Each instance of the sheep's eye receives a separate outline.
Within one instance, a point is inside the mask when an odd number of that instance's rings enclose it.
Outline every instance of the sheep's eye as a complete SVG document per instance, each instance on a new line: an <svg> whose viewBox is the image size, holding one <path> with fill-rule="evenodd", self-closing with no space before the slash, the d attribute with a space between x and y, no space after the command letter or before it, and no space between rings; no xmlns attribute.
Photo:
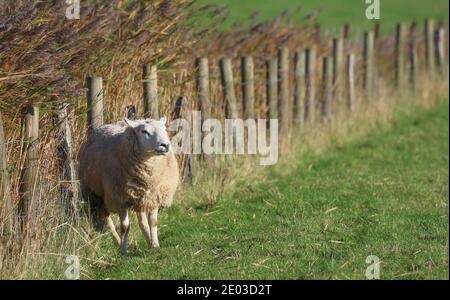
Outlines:
<svg viewBox="0 0 450 300"><path fill-rule="evenodd" d="M145 135L150 136L150 133L148 131L144 130L142 130L142 133Z"/></svg>

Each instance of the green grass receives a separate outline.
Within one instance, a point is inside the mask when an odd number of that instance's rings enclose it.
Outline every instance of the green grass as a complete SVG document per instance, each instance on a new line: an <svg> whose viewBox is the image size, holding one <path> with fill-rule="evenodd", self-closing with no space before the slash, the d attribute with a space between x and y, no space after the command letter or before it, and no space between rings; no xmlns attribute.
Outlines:
<svg viewBox="0 0 450 300"><path fill-rule="evenodd" d="M259 0L199 0L199 4L214 4L222 6L227 6L230 12L230 17L224 25L222 29L229 29L234 22L239 22L248 23L251 16L254 12L259 11L260 13L258 20L271 20L285 10L290 9L302 8L302 11L294 16L294 21L303 25L305 16L322 8L322 12L318 15L317 22L331 31L335 30L345 22L349 22L355 26L355 30L372 29L375 21L366 19L365 15L365 11L367 7L364 0L267 0L263 1ZM393 31L395 24L401 21L410 22L414 20L421 21L428 16L437 19L448 20L449 1L445 0L391 0L387 1L381 1L381 15L382 29L385 33Z"/></svg>
<svg viewBox="0 0 450 300"><path fill-rule="evenodd" d="M449 130L448 99L432 109L419 109L411 115L399 117L394 123L382 125L357 141L340 147L330 146L324 154L306 154L288 175L282 175L278 167L269 171L269 183L250 183L242 185L232 194L226 195L208 212L202 207L187 209L177 205L162 214L160 232L161 250L147 250L144 240L134 222L129 256L119 256L109 237L104 239L102 249L115 265L111 267L99 267L88 271L92 278L140 279L291 279L364 279L367 255L377 255L381 260L381 279L395 279L448 278L448 272Z"/></svg>

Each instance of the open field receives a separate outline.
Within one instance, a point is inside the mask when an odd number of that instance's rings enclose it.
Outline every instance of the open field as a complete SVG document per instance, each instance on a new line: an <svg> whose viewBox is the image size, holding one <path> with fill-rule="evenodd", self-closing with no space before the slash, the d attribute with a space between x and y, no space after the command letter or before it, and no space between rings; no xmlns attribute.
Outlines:
<svg viewBox="0 0 450 300"><path fill-rule="evenodd" d="M295 0L271 0L267 1L253 0L217 0L213 1L205 0L199 0L199 4L213 4L221 6L227 6L230 13L229 18L222 28L229 29L234 22L242 22L246 25L256 11L260 12L256 20L260 21L271 20L284 11L290 9L300 8L303 9L293 16L293 22L300 24L304 24L306 15L320 11L315 21L327 29L331 31L335 30L345 22L349 22L360 30L369 29L373 29L374 21L365 19L365 11L367 6L364 0L305 0L301 1ZM448 20L449 1L445 0L431 0L427 1L419 0L392 0L390 1L381 1L381 19L383 32L389 32L393 30L397 22L401 21L410 22L414 20L421 21L428 17L437 19Z"/></svg>
<svg viewBox="0 0 450 300"><path fill-rule="evenodd" d="M297 161L290 172L281 174L279 168L275 168L268 174L269 182L245 184L228 193L209 211L200 206L188 210L178 205L162 215L160 235L162 249L147 251L144 240L135 225L131 236L139 238L132 242L130 256L119 257L108 235L102 249L114 249L110 254L115 266L98 268L88 271L89 277L98 278L153 279L269 279L364 279L367 255L377 255L381 260L381 279L448 279L448 230L449 130L448 99L444 99L438 106L428 110L418 109L410 116L401 116L392 123L382 125L357 141L342 146L332 145L321 155L309 153Z"/></svg>

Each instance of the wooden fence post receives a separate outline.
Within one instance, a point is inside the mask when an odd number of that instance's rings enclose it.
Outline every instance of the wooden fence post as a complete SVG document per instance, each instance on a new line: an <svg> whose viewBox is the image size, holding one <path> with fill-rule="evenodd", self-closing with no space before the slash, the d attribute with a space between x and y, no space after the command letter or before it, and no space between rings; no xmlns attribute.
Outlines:
<svg viewBox="0 0 450 300"><path fill-rule="evenodd" d="M404 86L404 81L405 77L404 66L405 66L404 62L405 58L404 54L405 44L405 29L404 24L399 23L396 27L396 33L395 68L395 84L397 88L400 88Z"/></svg>
<svg viewBox="0 0 450 300"><path fill-rule="evenodd" d="M315 81L316 71L315 73L316 65L316 51L314 46L310 48L306 49L306 60L305 64L306 82L306 104L305 108L306 116L306 121L310 122L314 122L315 116Z"/></svg>
<svg viewBox="0 0 450 300"><path fill-rule="evenodd" d="M443 78L445 75L445 33L444 28L440 27L436 29L435 34L435 41L436 57L436 61L439 72L439 73Z"/></svg>
<svg viewBox="0 0 450 300"><path fill-rule="evenodd" d="M323 76L322 80L323 96L322 111L325 122L330 122L332 115L332 102L333 98L332 93L332 58L328 57L323 57Z"/></svg>
<svg viewBox="0 0 450 300"><path fill-rule="evenodd" d="M296 128L302 129L304 125L305 109L304 110L305 102L305 52L296 52L295 56L294 69L295 90L294 91L294 123Z"/></svg>
<svg viewBox="0 0 450 300"><path fill-rule="evenodd" d="M39 137L39 109L35 106L29 105L25 108L23 121L24 129L23 141L24 141L23 147L25 159L24 166L21 174L20 187L20 196L21 196L19 208L19 214L21 217L22 229L26 230L25 224L32 224L38 208L35 190L36 185L37 187L38 173L38 148L37 141Z"/></svg>
<svg viewBox="0 0 450 300"><path fill-rule="evenodd" d="M59 173L61 184L61 198L64 202L65 207L67 212L76 214L78 209L78 195L79 187L78 189L76 170L74 159L74 154L72 142L72 136L70 126L68 120L68 115L67 104L62 104L56 113L56 120L58 128L57 133L57 138L58 142L57 149L57 155L59 163Z"/></svg>
<svg viewBox="0 0 450 300"><path fill-rule="evenodd" d="M197 78L196 82L197 88L197 103L201 111L201 121L202 127L204 121L210 118L211 113L210 94L209 68L209 63L207 58L199 58L196 63L197 67ZM203 157L209 161L211 157L210 155L206 155L202 150Z"/></svg>
<svg viewBox="0 0 450 300"><path fill-rule="evenodd" d="M428 72L429 72L428 76L432 76L434 75L435 67L435 52L433 47L434 45L434 37L433 39L434 31L434 21L430 19L426 19L428 20L425 20L425 64Z"/></svg>
<svg viewBox="0 0 450 300"><path fill-rule="evenodd" d="M354 55L355 54L351 53L347 56L347 76L348 104L348 108L350 111L354 111L355 105L355 89L354 70L354 66L355 62Z"/></svg>
<svg viewBox="0 0 450 300"><path fill-rule="evenodd" d="M246 56L242 58L241 65L242 78L243 94L244 101L243 105L244 111L244 119L255 119L255 98L254 75L254 67L253 58L250 56Z"/></svg>
<svg viewBox="0 0 450 300"><path fill-rule="evenodd" d="M144 118L149 118L158 119L159 117L158 89L157 66L155 65L149 65L147 64L143 66L143 82L144 104Z"/></svg>
<svg viewBox="0 0 450 300"><path fill-rule="evenodd" d="M373 64L372 70L373 74L372 87L372 92L374 89L373 87L378 80L378 72L377 68L378 64L382 63L376 55L376 49L381 46L380 41L381 43L381 21L376 21L373 33L373 47L372 45L373 56L372 61L373 59L372 66Z"/></svg>
<svg viewBox="0 0 450 300"><path fill-rule="evenodd" d="M321 28L320 24L315 24L314 27L314 39L315 44L320 45L321 43Z"/></svg>
<svg viewBox="0 0 450 300"><path fill-rule="evenodd" d="M209 118L211 113L210 96L210 92L209 69L209 63L207 58L198 58L197 61L197 72L198 70L197 79L197 99L202 115L202 121Z"/></svg>
<svg viewBox="0 0 450 300"><path fill-rule="evenodd" d="M417 81L418 67L417 46L417 26L414 22L411 26L410 30L409 49L409 82L413 91L413 93L417 93Z"/></svg>
<svg viewBox="0 0 450 300"><path fill-rule="evenodd" d="M343 29L342 37L344 41L344 43L350 38L351 26L349 23L345 23Z"/></svg>
<svg viewBox="0 0 450 300"><path fill-rule="evenodd" d="M1 111L0 114L0 216L4 217L4 231L8 233L8 234L13 233L13 229L15 216L13 209L13 205L12 200L10 193L10 180L8 172L7 164L6 147L6 139L4 133L3 121ZM1 215L2 209L4 214ZM0 261L2 258L0 254Z"/></svg>
<svg viewBox="0 0 450 300"><path fill-rule="evenodd" d="M381 36L381 23L380 21L376 21L374 29L374 40L378 41Z"/></svg>
<svg viewBox="0 0 450 300"><path fill-rule="evenodd" d="M222 82L224 94L224 98L226 103L226 117L230 119L235 119L238 117L237 108L237 103L232 70L232 66L231 59L227 58L223 58L220 62Z"/></svg>
<svg viewBox="0 0 450 300"><path fill-rule="evenodd" d="M101 77L89 76L87 79L87 86L88 92L87 90L88 112L88 132L94 130L103 125L103 101L104 97L103 82Z"/></svg>
<svg viewBox="0 0 450 300"><path fill-rule="evenodd" d="M182 174L183 181L187 181L191 186L194 185L194 173L193 160L193 156L190 152L189 154L184 154L181 166ZM174 109L174 119L182 118L186 120L190 120L191 118L188 103L187 97L181 96L176 99Z"/></svg>
<svg viewBox="0 0 450 300"><path fill-rule="evenodd" d="M280 128L280 132L287 133L289 130L289 126L291 119L290 115L291 111L289 97L289 50L283 47L279 49L278 55L279 67L279 112Z"/></svg>
<svg viewBox="0 0 450 300"><path fill-rule="evenodd" d="M374 59L374 37L373 32L365 32L364 35L363 64L364 62L363 87L364 91L367 98L369 98L373 95L372 91L373 87Z"/></svg>
<svg viewBox="0 0 450 300"><path fill-rule="evenodd" d="M268 112L268 119L278 119L278 62L276 58L275 58L267 61L267 105L269 109Z"/></svg>
<svg viewBox="0 0 450 300"><path fill-rule="evenodd" d="M340 77L342 73L342 64L344 52L343 51L343 41L342 37L337 37L339 38L333 38L333 97L339 102L342 96L342 90Z"/></svg>
<svg viewBox="0 0 450 300"><path fill-rule="evenodd" d="M349 43L351 32L351 26L349 23L345 23L342 29L342 35L341 33L342 39L342 44L343 44L342 48L343 54L342 53L343 57L342 59L345 60L346 58L346 54L349 50ZM344 60L341 64L345 64Z"/></svg>

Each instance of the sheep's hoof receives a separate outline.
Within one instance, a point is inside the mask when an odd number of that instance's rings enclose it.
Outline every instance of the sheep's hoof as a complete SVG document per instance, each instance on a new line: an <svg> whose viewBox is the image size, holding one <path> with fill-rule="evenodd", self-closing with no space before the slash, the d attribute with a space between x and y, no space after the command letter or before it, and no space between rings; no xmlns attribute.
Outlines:
<svg viewBox="0 0 450 300"><path fill-rule="evenodd" d="M155 249L161 248L160 247L160 245L158 244L152 244L152 246L151 247Z"/></svg>

